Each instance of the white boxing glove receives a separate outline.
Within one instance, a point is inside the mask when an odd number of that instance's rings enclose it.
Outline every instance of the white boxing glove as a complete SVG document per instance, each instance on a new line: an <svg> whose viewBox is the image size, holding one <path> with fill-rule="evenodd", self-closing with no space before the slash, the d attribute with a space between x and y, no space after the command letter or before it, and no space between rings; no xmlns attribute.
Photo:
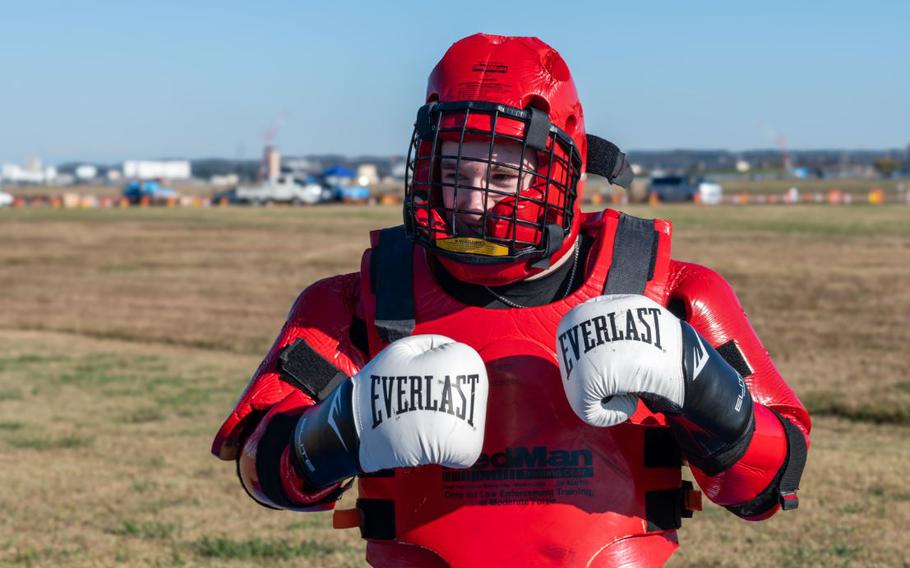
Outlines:
<svg viewBox="0 0 910 568"><path fill-rule="evenodd" d="M689 461L707 472L722 471L740 457L747 447L754 428L753 402L745 382L738 372L691 326L648 298L640 295L607 295L592 299L574 308L563 317L558 328L556 345L564 388L572 409L587 424L604 427L614 425L629 419L640 399L653 411L666 413L669 425Z"/></svg>
<svg viewBox="0 0 910 568"><path fill-rule="evenodd" d="M293 437L295 469L314 487L322 487L355 474L391 468L436 464L457 468L471 467L478 459L483 445L487 401L489 385L485 367L480 355L472 348L441 335L418 335L400 339L390 344L353 377L343 382L325 399L302 415L295 429Z"/></svg>
<svg viewBox="0 0 910 568"><path fill-rule="evenodd" d="M655 302L641 295L606 295L594 298L574 308L563 317L558 327L556 345L563 384L569 403L576 414L588 424L604 427L624 422L635 412L639 393L652 393L682 408L684 393L680 320Z"/></svg>

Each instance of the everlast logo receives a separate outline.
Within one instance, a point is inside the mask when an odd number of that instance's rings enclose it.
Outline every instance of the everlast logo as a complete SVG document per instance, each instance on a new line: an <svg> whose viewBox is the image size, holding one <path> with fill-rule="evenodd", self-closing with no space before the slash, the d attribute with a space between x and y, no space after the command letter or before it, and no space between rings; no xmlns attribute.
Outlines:
<svg viewBox="0 0 910 568"><path fill-rule="evenodd" d="M618 313L613 312L595 317L575 325L564 332L558 338L567 378L571 373L577 360L582 353L586 354L594 348L607 342L625 340L638 341L650 344L662 349L661 344L659 321L659 308L643 308Z"/></svg>
<svg viewBox="0 0 910 568"><path fill-rule="evenodd" d="M453 415L473 426L475 395L476 386L479 380L479 374L445 376L441 387L434 388L435 377L431 375L421 376L383 376L371 375L372 429L378 427L384 420L393 416L420 410L441 412Z"/></svg>

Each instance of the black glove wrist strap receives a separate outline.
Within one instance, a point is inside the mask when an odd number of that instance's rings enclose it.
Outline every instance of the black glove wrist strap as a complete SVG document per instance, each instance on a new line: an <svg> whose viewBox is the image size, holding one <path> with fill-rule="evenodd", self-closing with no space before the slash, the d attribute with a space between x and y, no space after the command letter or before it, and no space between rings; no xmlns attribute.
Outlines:
<svg viewBox="0 0 910 568"><path fill-rule="evenodd" d="M359 457L359 441L353 419L352 400L353 385L351 380L345 380L324 401L308 409L300 418L292 434L292 445L291 460L296 472L314 489L328 486L338 481L355 475L361 472Z"/></svg>
<svg viewBox="0 0 910 568"><path fill-rule="evenodd" d="M683 371L685 390L683 407L679 416L669 416L668 419L686 456L692 464L710 475L714 475L730 467L742 457L749 445L754 429L754 410L751 395L742 377L723 357L686 322L682 322Z"/></svg>

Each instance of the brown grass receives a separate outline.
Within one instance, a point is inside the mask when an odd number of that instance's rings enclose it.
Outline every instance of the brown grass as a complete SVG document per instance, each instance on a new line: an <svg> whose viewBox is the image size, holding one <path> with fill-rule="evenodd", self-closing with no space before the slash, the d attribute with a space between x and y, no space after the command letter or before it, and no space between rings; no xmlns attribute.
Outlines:
<svg viewBox="0 0 910 568"><path fill-rule="evenodd" d="M28 197L38 196L49 197L61 197L66 194L74 194L93 195L97 197L118 197L122 195L123 188L126 182L108 184L98 184L92 183L67 186L37 186L5 187L4 191L15 196ZM201 183L180 182L176 183L165 182L164 186L173 188L182 196L200 196L207 197L227 188Z"/></svg>
<svg viewBox="0 0 910 568"><path fill-rule="evenodd" d="M354 531L332 531L328 515L275 512L258 507L242 493L232 468L208 455L209 440L277 330L298 290L319 277L357 269L369 228L399 223L400 213L394 209L325 207L308 209L117 210L0 210L0 471L4 471L0 499L0 563L21 566L175 565L234 566L361 566L362 544ZM700 566L902 565L910 562L903 535L910 519L910 493L905 482L910 394L906 348L910 336L904 324L910 309L910 257L910 208L829 207L665 208L633 210L636 214L670 216L677 224L676 257L707 263L729 278L784 375L815 412L813 443L798 510L759 524L742 523L715 506L687 521L681 533L682 549L672 564Z"/></svg>

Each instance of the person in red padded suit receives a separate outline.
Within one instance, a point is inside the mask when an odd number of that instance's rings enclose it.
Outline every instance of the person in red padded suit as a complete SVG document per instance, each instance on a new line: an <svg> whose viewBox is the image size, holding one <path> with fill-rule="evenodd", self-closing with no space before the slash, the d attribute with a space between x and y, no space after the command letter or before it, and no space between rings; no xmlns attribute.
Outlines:
<svg viewBox="0 0 910 568"><path fill-rule="evenodd" d="M318 281L299 294L285 326L215 439L212 452L222 460L235 461L246 492L264 506L299 511L328 511L357 476L360 492L355 509L335 512L335 527L360 527L372 566L662 566L678 546L677 529L700 505L701 494L680 476L686 462L702 492L740 518L757 521L798 505L796 491L808 448L810 416L774 366L727 281L708 268L670 258L671 222L640 219L611 210L582 214L578 203L586 171L623 184L631 176L623 155L612 143L585 133L583 113L570 72L559 53L539 39L476 34L454 43L431 73L424 105L419 109L409 151L403 225L373 232L359 271Z"/></svg>

